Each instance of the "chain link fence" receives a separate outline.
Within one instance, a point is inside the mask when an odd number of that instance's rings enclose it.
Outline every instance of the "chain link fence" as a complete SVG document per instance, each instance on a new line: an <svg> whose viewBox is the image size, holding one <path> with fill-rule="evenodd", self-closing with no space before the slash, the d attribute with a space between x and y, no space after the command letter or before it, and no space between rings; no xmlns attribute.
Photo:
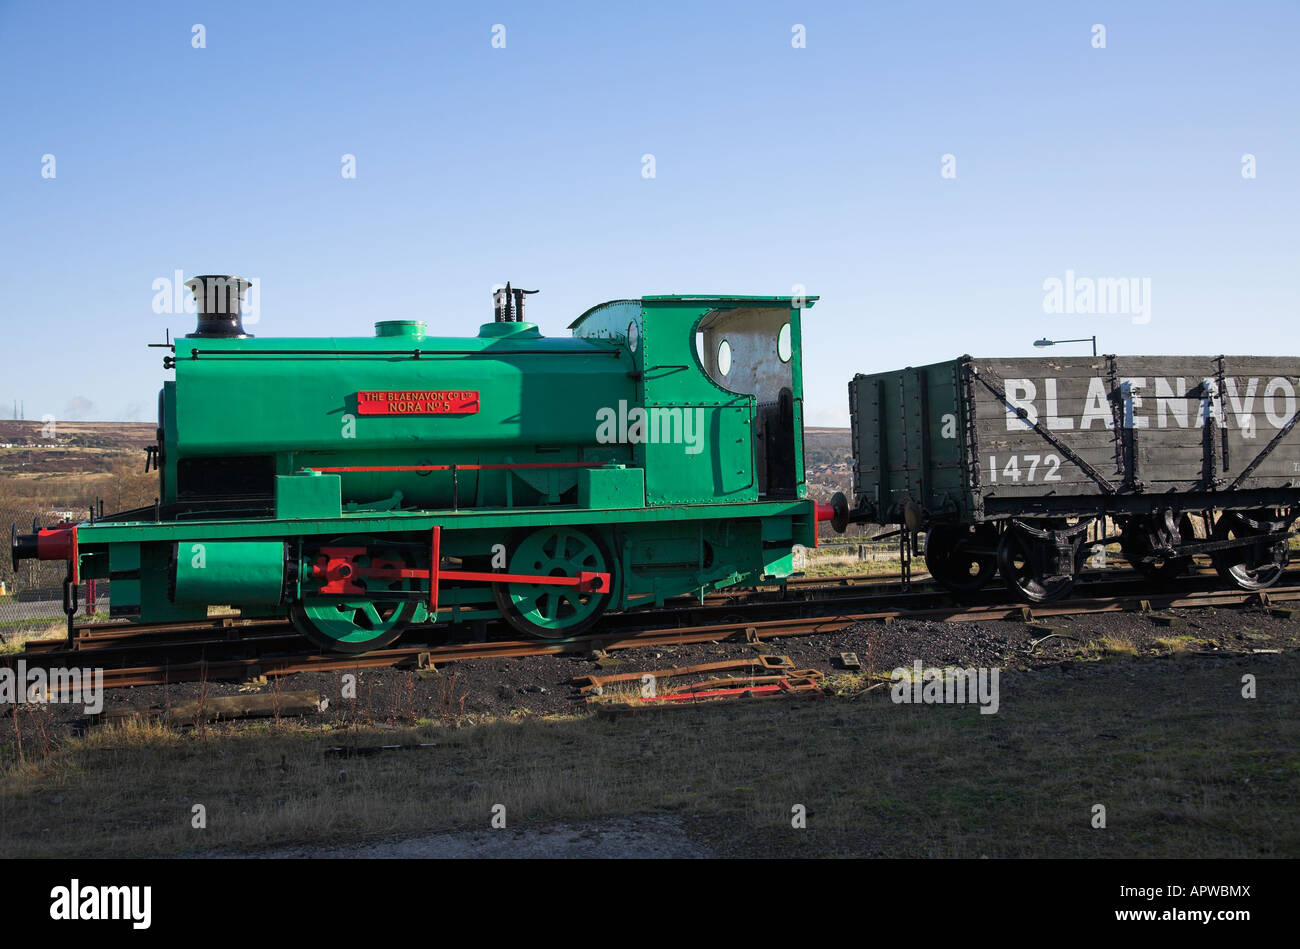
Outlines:
<svg viewBox="0 0 1300 949"><path fill-rule="evenodd" d="M31 533L34 526L50 527L66 516L82 519L87 515L68 511L0 508L0 529L5 535L5 549L0 557L0 643L12 648L26 639L59 635L66 627L63 599L67 567L65 562L26 560L20 562L15 569L8 549L10 524L15 525L19 533ZM110 584L106 581L82 582L78 587L77 622L108 620Z"/></svg>

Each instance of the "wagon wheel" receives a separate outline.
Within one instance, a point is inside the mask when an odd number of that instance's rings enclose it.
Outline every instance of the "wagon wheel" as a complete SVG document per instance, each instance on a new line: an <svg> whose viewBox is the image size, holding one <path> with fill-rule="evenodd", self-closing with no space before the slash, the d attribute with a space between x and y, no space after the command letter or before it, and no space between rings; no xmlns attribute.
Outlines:
<svg viewBox="0 0 1300 949"><path fill-rule="evenodd" d="M305 595L290 606L289 617L296 629L305 637L324 650L355 654L382 648L397 640L410 624L420 605L414 600L390 595L411 592L414 588L412 580L372 579L361 581L366 588L365 593L354 595ZM400 556L383 551L375 557L399 566L405 563ZM372 562L371 556L357 558L357 566L366 566Z"/></svg>
<svg viewBox="0 0 1300 949"><path fill-rule="evenodd" d="M1289 561L1288 541L1282 540L1262 550L1256 545L1230 548L1213 552L1212 557L1215 568L1221 577L1231 581L1243 590L1260 590L1272 586L1283 574ZM1212 538L1217 541L1260 536L1268 531L1252 525L1234 513L1225 513L1217 520Z"/></svg>
<svg viewBox="0 0 1300 949"><path fill-rule="evenodd" d="M1131 566L1149 580L1166 581L1185 574L1194 561L1191 555L1174 557L1157 556L1155 560L1142 559L1153 555L1151 524L1145 517L1135 517L1123 529L1120 544L1122 553ZM1185 514L1180 518L1178 530L1184 542L1195 536L1193 523L1189 515Z"/></svg>
<svg viewBox="0 0 1300 949"><path fill-rule="evenodd" d="M940 524L932 527L926 538L925 559L928 570L941 585L954 592L967 593L976 591L984 586L997 570L998 564L996 552L998 541L996 527L988 524L977 526Z"/></svg>
<svg viewBox="0 0 1300 949"><path fill-rule="evenodd" d="M1047 603L1067 596L1075 586L1075 576L1047 578L1040 575L1035 566L1032 545L1037 542L1025 536L1012 526L1004 532L997 549L997 559L1000 572L1008 588L1030 603ZM1080 545L1076 551L1074 568L1076 576L1084 558L1084 546Z"/></svg>
<svg viewBox="0 0 1300 949"><path fill-rule="evenodd" d="M493 595L502 616L514 629L526 636L550 639L564 639L578 635L596 623L612 601L614 589L612 574L610 593L583 593L573 586L513 582L493 584ZM598 541L578 528L553 526L530 532L516 545L508 566L508 573L540 576L575 577L584 572L613 573L612 560Z"/></svg>

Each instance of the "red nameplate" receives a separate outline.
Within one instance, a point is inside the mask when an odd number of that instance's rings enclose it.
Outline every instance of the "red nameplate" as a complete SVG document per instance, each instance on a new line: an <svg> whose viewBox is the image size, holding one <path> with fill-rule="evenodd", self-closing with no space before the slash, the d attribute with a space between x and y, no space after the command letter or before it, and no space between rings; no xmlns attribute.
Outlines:
<svg viewBox="0 0 1300 949"><path fill-rule="evenodd" d="M417 390L411 391L370 390L357 392L357 413L363 416L406 415L473 414L480 411L479 391L457 390Z"/></svg>

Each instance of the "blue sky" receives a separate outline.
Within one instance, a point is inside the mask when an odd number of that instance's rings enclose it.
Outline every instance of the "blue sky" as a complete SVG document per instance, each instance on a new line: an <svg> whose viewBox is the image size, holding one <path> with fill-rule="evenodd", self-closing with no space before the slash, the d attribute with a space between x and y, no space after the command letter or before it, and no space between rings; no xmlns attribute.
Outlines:
<svg viewBox="0 0 1300 949"><path fill-rule="evenodd" d="M154 279L231 272L262 280L260 335L368 335L379 318L424 318L434 334L469 335L490 317L492 284L506 280L540 289L528 312L552 336L592 303L653 292L789 293L797 283L823 298L806 316L804 360L809 421L846 425L849 377L959 355L1030 355L1034 338L1099 335L1105 353L1295 353L1300 205L1300 4L1096 3L424 3L0 3L0 257L6 293L0 323L0 416L22 398L28 415L148 420L164 377L155 340L191 329L193 317L153 313ZM1044 313L1044 280L1080 277L1150 279L1150 316ZM356 155L356 179L341 176L342 155ZM204 24L206 49L192 48L192 25ZM806 48L792 48L792 25L806 27ZM506 48L492 48L493 25L505 25ZM1106 48L1093 48L1093 24L1106 26ZM655 155L655 178L642 177L642 155ZM956 177L941 176L943 155L955 155ZM1256 178L1242 177L1244 154L1255 155ZM55 178L41 177L45 154L55 155Z"/></svg>

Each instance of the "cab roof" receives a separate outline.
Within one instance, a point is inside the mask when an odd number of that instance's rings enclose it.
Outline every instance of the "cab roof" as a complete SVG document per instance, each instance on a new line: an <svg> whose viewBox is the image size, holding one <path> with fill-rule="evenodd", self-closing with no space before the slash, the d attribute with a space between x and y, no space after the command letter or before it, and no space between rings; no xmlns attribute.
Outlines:
<svg viewBox="0 0 1300 949"><path fill-rule="evenodd" d="M607 306L617 304L659 302L678 302L704 304L719 306L778 306L791 307L796 297L792 295L780 296L748 295L688 294L651 294L639 298L617 299L595 305L580 315L568 328L573 329L579 326L590 314ZM808 295L797 298L802 300L805 308L811 308L820 297L815 295Z"/></svg>

